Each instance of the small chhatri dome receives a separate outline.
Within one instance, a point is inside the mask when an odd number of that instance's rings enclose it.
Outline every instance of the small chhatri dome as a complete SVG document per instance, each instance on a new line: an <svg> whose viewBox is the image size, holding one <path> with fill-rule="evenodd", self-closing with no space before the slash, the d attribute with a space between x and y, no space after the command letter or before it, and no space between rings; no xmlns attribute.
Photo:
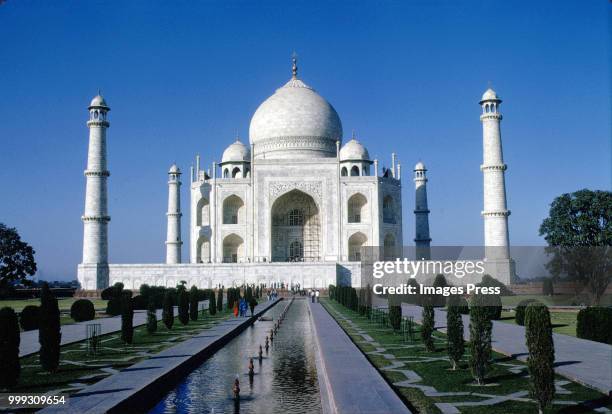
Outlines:
<svg viewBox="0 0 612 414"><path fill-rule="evenodd" d="M222 163L235 162L250 162L250 152L249 148L238 139L236 141L227 147L223 153L222 158Z"/></svg>
<svg viewBox="0 0 612 414"><path fill-rule="evenodd" d="M416 165L415 164L414 171L426 171L426 168L423 162L419 161Z"/></svg>
<svg viewBox="0 0 612 414"><path fill-rule="evenodd" d="M369 160L369 154L366 148L358 141L354 138L353 138L345 144L341 149L339 153L339 157L341 161L356 160Z"/></svg>
<svg viewBox="0 0 612 414"><path fill-rule="evenodd" d="M321 96L297 77L297 64L294 56L292 70L292 76L288 82L260 105L251 119L249 131L249 140L254 146L255 157L275 159L298 159L336 156L336 141L342 140L342 127L340 119L334 108Z"/></svg>
<svg viewBox="0 0 612 414"><path fill-rule="evenodd" d="M488 88L482 96L481 101L481 102L493 100L495 101L499 101L500 99L497 94L492 88Z"/></svg>
<svg viewBox="0 0 612 414"><path fill-rule="evenodd" d="M176 164L173 164L170 168L168 172L170 174L180 174L181 172L179 168Z"/></svg>
<svg viewBox="0 0 612 414"><path fill-rule="evenodd" d="M101 95L99 92L91 101L89 108L98 107L108 108L108 106L105 100Z"/></svg>

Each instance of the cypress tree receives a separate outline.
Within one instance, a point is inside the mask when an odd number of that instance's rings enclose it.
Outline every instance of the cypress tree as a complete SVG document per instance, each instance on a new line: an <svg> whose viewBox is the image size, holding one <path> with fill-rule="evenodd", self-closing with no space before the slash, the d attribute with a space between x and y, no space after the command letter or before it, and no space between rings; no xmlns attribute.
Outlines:
<svg viewBox="0 0 612 414"><path fill-rule="evenodd" d="M400 305L391 305L389 308L389 321L394 331L400 329L401 325L401 316L402 314Z"/></svg>
<svg viewBox="0 0 612 414"><path fill-rule="evenodd" d="M461 303L461 297L454 295L449 298L447 312L447 346L449 358L452 364L453 370L456 370L464 353L465 347L463 333L464 335L464 329L462 317L460 309Z"/></svg>
<svg viewBox="0 0 612 414"><path fill-rule="evenodd" d="M217 307L215 298L215 294L214 290L211 290L210 296L209 299L209 312L211 316L215 315L217 311Z"/></svg>
<svg viewBox="0 0 612 414"><path fill-rule="evenodd" d="M435 320L434 306L430 303L433 301L429 300L423 305L422 315L421 338L425 347L428 352L432 352L435 351L435 346L433 340L433 335Z"/></svg>
<svg viewBox="0 0 612 414"><path fill-rule="evenodd" d="M437 274L433 283L433 287L445 287L449 286L443 274ZM446 298L442 295L435 294L434 296L433 294L433 306L438 307L442 307L444 306L446 302Z"/></svg>
<svg viewBox="0 0 612 414"><path fill-rule="evenodd" d="M19 325L17 315L11 307L5 307L0 310L0 389L13 387L17 384L20 373L20 363L19 356L20 334Z"/></svg>
<svg viewBox="0 0 612 414"><path fill-rule="evenodd" d="M121 298L121 338L124 343L129 344L133 344L133 315L134 317L133 301L131 295L124 292Z"/></svg>
<svg viewBox="0 0 612 414"><path fill-rule="evenodd" d="M530 396L538 402L539 414L550 405L555 394L554 375L554 348L550 315L547 307L540 304L531 304L526 308L525 323L525 327L526 341L529 352L527 363L529 372L530 386Z"/></svg>
<svg viewBox="0 0 612 414"><path fill-rule="evenodd" d="M198 291L196 286L192 286L189 293L189 314L192 321L196 321L198 318L198 306L199 302L198 297Z"/></svg>
<svg viewBox="0 0 612 414"><path fill-rule="evenodd" d="M182 287L178 289L178 313L179 321L184 325L188 324L190 316L189 315L189 296L184 286L180 286Z"/></svg>
<svg viewBox="0 0 612 414"><path fill-rule="evenodd" d="M147 321L146 328L148 333L151 334L155 333L157 330L157 319L155 302L155 298L151 296L148 300L147 315Z"/></svg>
<svg viewBox="0 0 612 414"><path fill-rule="evenodd" d="M221 287L218 292L217 299L217 310L218 312L222 312L223 308L223 288Z"/></svg>
<svg viewBox="0 0 612 414"><path fill-rule="evenodd" d="M173 325L174 321L174 311L173 307L174 303L172 291L166 291L163 301L162 312L162 318L163 322L167 329L171 329Z"/></svg>
<svg viewBox="0 0 612 414"><path fill-rule="evenodd" d="M486 307L487 303L485 295L475 295L470 306L470 367L474 378L479 385L484 383L485 378L491 356L492 323L490 319L490 313Z"/></svg>
<svg viewBox="0 0 612 414"><path fill-rule="evenodd" d="M42 287L41 294L40 324L39 329L39 337L40 349L39 356L42 368L47 371L51 372L55 372L59 366L61 337L60 318L60 313L57 300L49 288L48 284L45 282Z"/></svg>

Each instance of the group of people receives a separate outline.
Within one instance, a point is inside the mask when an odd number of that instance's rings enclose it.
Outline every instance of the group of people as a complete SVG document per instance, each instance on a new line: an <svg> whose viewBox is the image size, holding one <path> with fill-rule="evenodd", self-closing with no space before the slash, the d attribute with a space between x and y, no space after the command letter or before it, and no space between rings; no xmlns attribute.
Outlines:
<svg viewBox="0 0 612 414"><path fill-rule="evenodd" d="M277 299L278 297L278 293L276 289L272 289L267 291L267 295L268 301Z"/></svg>
<svg viewBox="0 0 612 414"><path fill-rule="evenodd" d="M313 289L309 290L309 294L312 303L319 302L320 293L319 290L311 290Z"/></svg>
<svg viewBox="0 0 612 414"><path fill-rule="evenodd" d="M252 296L249 302L245 297L241 297L240 300L234 302L233 312L235 317L247 317L247 311L250 306L251 315L252 317L254 313L254 309L257 304L257 300Z"/></svg>

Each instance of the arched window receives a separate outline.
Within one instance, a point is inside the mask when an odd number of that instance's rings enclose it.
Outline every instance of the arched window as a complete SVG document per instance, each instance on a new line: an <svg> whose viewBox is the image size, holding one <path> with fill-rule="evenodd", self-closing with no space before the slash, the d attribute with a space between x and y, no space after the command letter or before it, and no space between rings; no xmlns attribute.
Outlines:
<svg viewBox="0 0 612 414"><path fill-rule="evenodd" d="M229 178L229 169L225 168L223 172L223 178Z"/></svg>
<svg viewBox="0 0 612 414"><path fill-rule="evenodd" d="M239 176L240 172L240 168L239 167L235 167L232 171L232 178L237 178L235 177Z"/></svg>
<svg viewBox="0 0 612 414"><path fill-rule="evenodd" d="M349 261L360 261L362 256L362 249L367 241L367 237L361 232L357 232L350 237L348 241L349 253Z"/></svg>
<svg viewBox="0 0 612 414"><path fill-rule="evenodd" d="M94 119L98 120L96 119L98 119L98 115L99 115L97 110L95 111L94 112Z"/></svg>
<svg viewBox="0 0 612 414"><path fill-rule="evenodd" d="M386 223L395 224L395 204L392 196L388 195L383 198L383 222Z"/></svg>
<svg viewBox="0 0 612 414"><path fill-rule="evenodd" d="M348 171L346 167L342 167L341 172L341 176L346 176L348 175Z"/></svg>
<svg viewBox="0 0 612 414"><path fill-rule="evenodd" d="M289 212L288 217L288 222L289 226L303 226L304 224L304 219L303 212L299 209L294 209Z"/></svg>
<svg viewBox="0 0 612 414"><path fill-rule="evenodd" d="M237 224L242 221L242 212L244 209L244 205L243 201L239 197L235 195L231 195L224 200L223 205L223 224Z"/></svg>
<svg viewBox="0 0 612 414"><path fill-rule="evenodd" d="M357 166L353 166L351 169L351 176L359 176L359 167Z"/></svg>
<svg viewBox="0 0 612 414"><path fill-rule="evenodd" d="M359 193L356 193L349 198L348 203L348 223L361 223L366 218L367 201L366 197Z"/></svg>
<svg viewBox="0 0 612 414"><path fill-rule="evenodd" d="M198 202L196 208L196 226L204 226L209 225L209 203L207 199L203 197Z"/></svg>
<svg viewBox="0 0 612 414"><path fill-rule="evenodd" d="M296 240L291 243L289 247L289 256L290 260L297 261L303 259L303 246L301 242Z"/></svg>
<svg viewBox="0 0 612 414"><path fill-rule="evenodd" d="M229 234L223 241L223 262L228 263L237 263L242 256L244 252L243 245L243 239L239 236L235 234Z"/></svg>

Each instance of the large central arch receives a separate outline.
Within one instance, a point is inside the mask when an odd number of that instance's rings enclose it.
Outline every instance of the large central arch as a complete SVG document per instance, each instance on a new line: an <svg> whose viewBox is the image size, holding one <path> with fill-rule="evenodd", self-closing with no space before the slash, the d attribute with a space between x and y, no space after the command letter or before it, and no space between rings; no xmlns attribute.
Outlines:
<svg viewBox="0 0 612 414"><path fill-rule="evenodd" d="M320 261L321 247L319 208L311 196L299 190L292 190L276 199L272 206L271 213L271 260L276 262L299 261Z"/></svg>

